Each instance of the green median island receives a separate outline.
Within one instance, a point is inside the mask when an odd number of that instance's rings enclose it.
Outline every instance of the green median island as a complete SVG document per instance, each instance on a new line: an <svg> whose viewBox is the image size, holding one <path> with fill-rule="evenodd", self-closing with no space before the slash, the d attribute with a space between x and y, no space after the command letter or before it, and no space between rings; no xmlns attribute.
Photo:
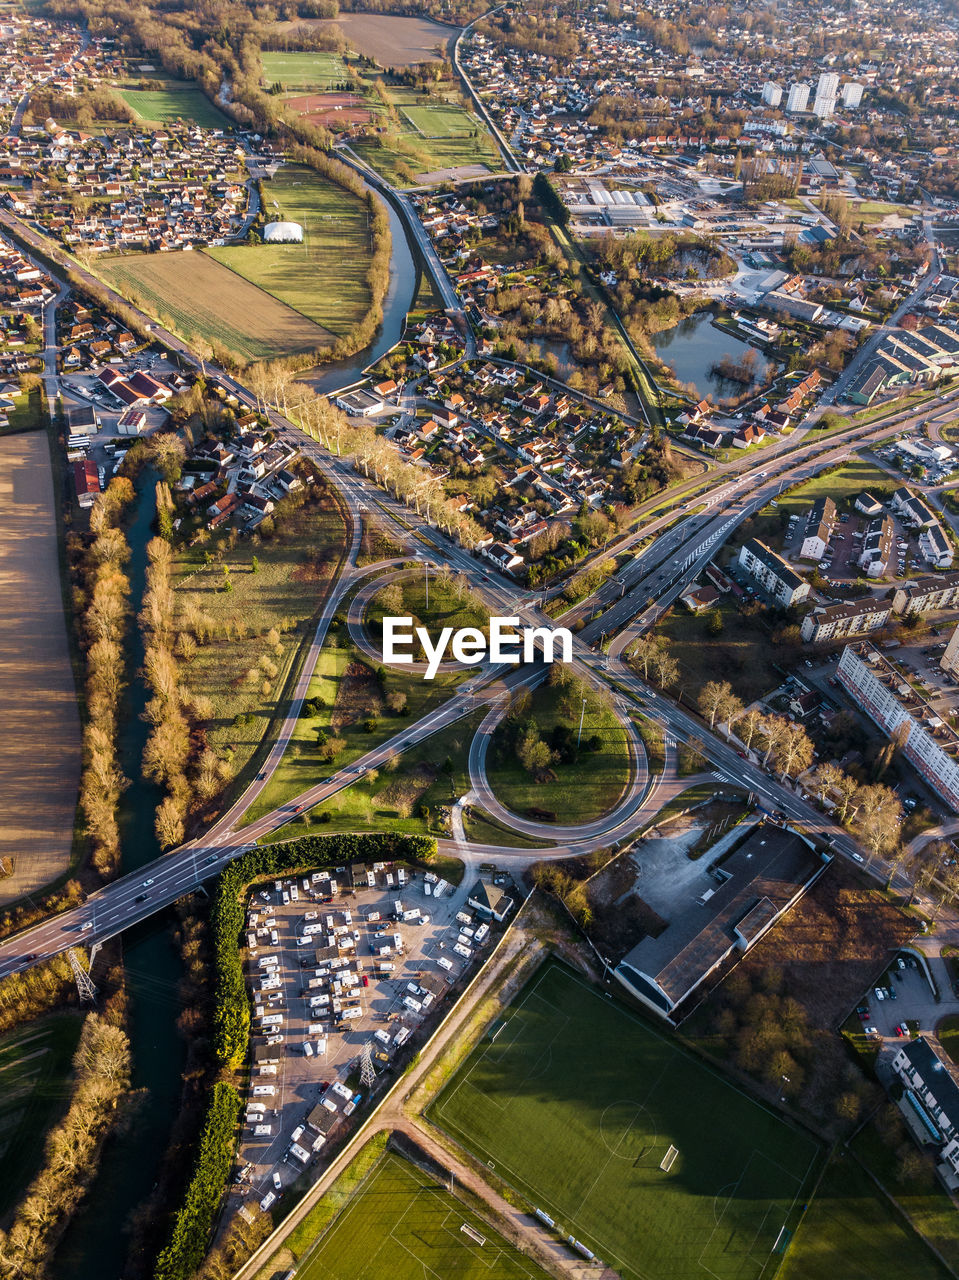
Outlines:
<svg viewBox="0 0 959 1280"><path fill-rule="evenodd" d="M362 1186L324 1232L297 1271L297 1280L464 1280L546 1280L546 1273L513 1247L451 1193L447 1184L390 1152L376 1165Z"/></svg>
<svg viewBox="0 0 959 1280"><path fill-rule="evenodd" d="M625 1280L765 1280L776 1273L797 1226L824 1155L818 1142L735 1087L676 1042L553 960L544 966L465 1061L434 1102L429 1118L556 1224L563 1236L572 1235Z"/></svg>

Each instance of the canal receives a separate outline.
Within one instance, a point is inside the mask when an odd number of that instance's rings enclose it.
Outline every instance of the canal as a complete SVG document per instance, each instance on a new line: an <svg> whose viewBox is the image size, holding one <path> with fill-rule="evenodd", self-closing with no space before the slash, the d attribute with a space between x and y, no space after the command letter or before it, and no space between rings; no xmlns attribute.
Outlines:
<svg viewBox="0 0 959 1280"><path fill-rule="evenodd" d="M105 1146L95 1182L57 1250L54 1270L59 1280L119 1280L127 1271L130 1220L153 1190L179 1105L185 1047L177 1029L181 959L173 941L171 912L162 912L122 936L123 959L128 997L133 1089L141 1092L130 1121ZM156 508L156 472L146 468L140 475L127 534L130 545L131 619L127 692L118 741L121 768L131 784L121 798L121 871L130 872L162 855L152 826L156 807L163 795L158 787L142 778L142 756L150 726L142 716L150 693L140 673L145 655L142 634L135 621L146 588L146 546L152 536Z"/></svg>

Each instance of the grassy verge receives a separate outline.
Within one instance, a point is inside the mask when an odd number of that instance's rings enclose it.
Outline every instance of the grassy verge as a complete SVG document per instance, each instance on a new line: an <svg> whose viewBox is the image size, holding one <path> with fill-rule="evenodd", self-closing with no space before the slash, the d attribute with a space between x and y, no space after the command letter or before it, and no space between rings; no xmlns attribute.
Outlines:
<svg viewBox="0 0 959 1280"><path fill-rule="evenodd" d="M299 816L260 842L267 843L283 841L307 834L326 834L367 830L400 832L406 834L447 835L449 831L447 816L453 803L469 786L467 766L470 743L477 727L487 713L485 707L394 758L395 768L372 771L328 800Z"/></svg>
<svg viewBox="0 0 959 1280"><path fill-rule="evenodd" d="M238 772L249 762L279 710L286 674L300 646L312 635L316 614L344 546L344 525L338 509L332 504L303 506L291 514L281 533L255 547L248 539L222 548L207 566L202 546L181 552L175 564L177 613L180 624L198 610L212 621L212 638L181 664L182 677L191 694L209 697L212 711L206 730L208 744Z"/></svg>
<svg viewBox="0 0 959 1280"><path fill-rule="evenodd" d="M7 413L8 423L0 426L0 436L16 434L41 429L45 423L44 393L40 387L35 387L25 394L14 396L15 403L13 408ZM57 448L57 441L51 438L51 453Z"/></svg>
<svg viewBox="0 0 959 1280"><path fill-rule="evenodd" d="M690 614L681 606L676 606L656 625L656 632L668 641L670 654L679 662L680 672L678 683L687 701L693 704L700 689L706 682L719 678L730 681L737 695L747 704L777 686L782 680L783 672L776 662L777 650L770 642L769 634L757 620L746 617L738 611L728 597L723 597L709 613L718 615L723 626L718 635L711 634L711 617Z"/></svg>
<svg viewBox="0 0 959 1280"><path fill-rule="evenodd" d="M942 1019L936 1029L936 1034L944 1050L953 1062L959 1065L959 1014L951 1014Z"/></svg>
<svg viewBox="0 0 959 1280"><path fill-rule="evenodd" d="M324 777L332 774L422 717L452 695L457 685L468 673L440 674L431 682L415 679L384 669L381 681L374 670L351 648L337 648L335 635L321 652L307 693L307 701L319 709L312 715L306 707L294 731L289 747L267 786L244 816L245 824L286 803ZM323 761L317 739L321 731L344 742L333 761ZM390 694L405 696L403 715L387 710ZM374 728L364 728L372 720Z"/></svg>
<svg viewBox="0 0 959 1280"><path fill-rule="evenodd" d="M548 848L552 847L551 842L533 838L512 830L481 810L472 808L468 815L464 814L464 830L468 840L473 843L535 849Z"/></svg>

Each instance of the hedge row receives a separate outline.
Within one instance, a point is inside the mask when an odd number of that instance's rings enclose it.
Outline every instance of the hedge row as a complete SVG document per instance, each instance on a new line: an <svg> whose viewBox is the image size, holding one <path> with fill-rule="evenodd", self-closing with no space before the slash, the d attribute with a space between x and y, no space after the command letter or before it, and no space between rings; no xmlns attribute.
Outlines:
<svg viewBox="0 0 959 1280"><path fill-rule="evenodd" d="M383 861L398 859L415 862L428 862L436 853L436 841L426 836L343 834L325 837L308 836L282 844L254 848L228 866L220 877L211 913L211 934L214 951L215 985L213 1043L218 1065L236 1070L245 1062L249 1038L250 1007L240 955L245 909L244 888L258 877L273 877L297 871L336 867L356 861Z"/></svg>
<svg viewBox="0 0 959 1280"><path fill-rule="evenodd" d="M155 1270L155 1280L188 1280L202 1263L213 1222L232 1165L236 1126L241 1106L241 1097L232 1085L220 1082L214 1085L200 1139L195 1168L187 1189L183 1205L176 1215L169 1243L158 1257Z"/></svg>

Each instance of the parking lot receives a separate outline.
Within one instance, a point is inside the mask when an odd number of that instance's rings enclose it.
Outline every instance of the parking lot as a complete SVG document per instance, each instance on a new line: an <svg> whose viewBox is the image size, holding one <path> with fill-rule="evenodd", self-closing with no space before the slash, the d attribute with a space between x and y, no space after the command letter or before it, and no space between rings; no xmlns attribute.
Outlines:
<svg viewBox="0 0 959 1280"><path fill-rule="evenodd" d="M369 1044L371 1065L377 1076L388 1070L395 1055L443 999L452 984L489 948L489 928L466 904L468 885L455 889L433 876L392 864L375 863L258 885L247 907L246 961L254 1006L252 1072L235 1191L269 1207L308 1165L323 1158L322 1148L369 1095L369 1084L362 1081L361 1056Z"/></svg>
<svg viewBox="0 0 959 1280"><path fill-rule="evenodd" d="M862 551L865 534L871 522L867 517L855 515L842 515L832 530L827 551L818 566L822 578L839 583L854 582L864 575L858 564ZM885 572L877 583L928 571L919 550L916 536L893 516L896 533L896 545ZM797 563L805 532L805 517L791 517L784 544L784 553L793 563Z"/></svg>
<svg viewBox="0 0 959 1280"><path fill-rule="evenodd" d="M869 989L857 1011L867 1035L886 1049L914 1033L932 1033L944 1017L959 1010L959 1000L949 987L940 981L940 1001L935 1000L929 981L913 956L907 955L896 958L887 974L877 984L881 999L875 987Z"/></svg>
<svg viewBox="0 0 959 1280"><path fill-rule="evenodd" d="M68 415L73 411L94 409L99 419L99 424L94 431L85 432L90 445L81 451L96 464L101 474L101 484L106 484L123 456L107 452L105 444L126 436L131 444L137 437L146 435L166 425L168 418L167 410L158 404L144 404L140 407L145 416L145 423L138 432L124 430L118 424L130 407L99 382L98 378L91 370L77 371L64 370L59 379L63 408ZM145 351L108 367L127 378L141 371L167 385L177 371L176 365L154 352Z"/></svg>

